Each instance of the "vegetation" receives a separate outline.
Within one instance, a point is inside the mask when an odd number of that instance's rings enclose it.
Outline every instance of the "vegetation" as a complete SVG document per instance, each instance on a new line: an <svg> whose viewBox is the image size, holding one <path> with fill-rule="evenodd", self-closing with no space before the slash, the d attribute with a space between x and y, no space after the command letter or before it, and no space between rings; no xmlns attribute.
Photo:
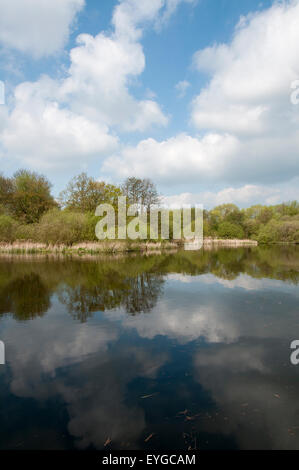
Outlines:
<svg viewBox="0 0 299 470"><path fill-rule="evenodd" d="M154 184L151 180L147 179L140 179L133 177L127 178L122 186L122 192L127 198L129 204L134 204L138 205L143 206L148 210L153 206L159 204L160 198L156 188Z"/></svg>
<svg viewBox="0 0 299 470"><path fill-rule="evenodd" d="M99 220L95 215L95 209L99 204L108 203L113 205L117 212L119 195L125 196L128 204L142 205L148 210L154 206L158 206L160 197L154 183L148 179L140 179L133 177L127 178L121 187L94 180L85 173L80 174L72 179L56 201L51 193L51 183L42 175L26 170L20 170L10 178L0 175L0 243L12 243L21 240L54 245L64 244L68 246L81 242L96 242L95 227ZM230 239L246 239L257 240L260 244L279 243L299 243L299 205L297 201L270 206L256 205L246 209L239 209L235 204L226 204L220 205L209 211L204 210L204 236L213 238ZM170 213L170 239L172 230L171 222L172 218Z"/></svg>
<svg viewBox="0 0 299 470"><path fill-rule="evenodd" d="M204 212L204 235L212 237L245 239L254 239L261 243L299 243L299 204L296 200L291 202L270 206L256 205L249 208L240 210L235 204L225 204L218 206L212 210Z"/></svg>
<svg viewBox="0 0 299 470"><path fill-rule="evenodd" d="M0 176L0 201L2 204L2 211L8 215L10 215L20 222L28 224L38 222L41 216L46 212L57 205L50 191L51 189L51 183L43 176L36 173L25 170L20 170L10 179Z"/></svg>
<svg viewBox="0 0 299 470"><path fill-rule="evenodd" d="M60 302L66 306L70 314L78 321L85 322L96 312L121 307L130 315L136 315L142 312L150 312L163 292L163 285L169 273L187 274L193 276L210 273L222 280L235 280L243 273L254 279L277 279L295 285L299 285L299 247L282 246L261 246L256 248L238 248L233 250L222 248L218 250L193 252L179 251L170 255L167 251L159 255L102 255L96 262L88 257L71 256L54 257L50 263L48 257L35 257L27 256L19 258L2 255L0 277L0 318L4 315L13 315L16 320L23 321L44 315L50 307L53 293L57 293Z"/></svg>
<svg viewBox="0 0 299 470"><path fill-rule="evenodd" d="M118 198L122 194L121 189L111 184L107 184L104 182L99 182L90 177L88 177L86 173L81 173L81 174L73 178L69 183L66 189L60 195L59 199L62 207L75 211L88 212L94 212L97 206L104 203L109 203L116 207Z"/></svg>

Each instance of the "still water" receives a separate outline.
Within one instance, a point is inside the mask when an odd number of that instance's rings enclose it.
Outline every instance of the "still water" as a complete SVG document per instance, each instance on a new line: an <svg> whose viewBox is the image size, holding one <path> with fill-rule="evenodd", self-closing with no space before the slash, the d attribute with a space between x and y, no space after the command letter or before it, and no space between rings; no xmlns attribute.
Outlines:
<svg viewBox="0 0 299 470"><path fill-rule="evenodd" d="M290 363L290 342L299 338L299 247L255 247L249 248L157 254L146 256L72 258L0 256L0 338L6 346L6 364L0 366L0 449L168 449L299 449L299 367Z"/></svg>

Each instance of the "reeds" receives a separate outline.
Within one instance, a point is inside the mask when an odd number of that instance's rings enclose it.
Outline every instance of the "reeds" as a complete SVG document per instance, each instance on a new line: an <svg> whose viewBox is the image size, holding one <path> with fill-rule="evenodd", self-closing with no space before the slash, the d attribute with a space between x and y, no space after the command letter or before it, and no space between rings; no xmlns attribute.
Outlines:
<svg viewBox="0 0 299 470"><path fill-rule="evenodd" d="M259 243L255 240L247 239L219 239L208 237L203 239L203 244L206 245L211 245L232 246L246 246L250 245L253 246L257 246L258 244Z"/></svg>
<svg viewBox="0 0 299 470"><path fill-rule="evenodd" d="M159 242L135 241L137 242L128 241L110 240L98 242L82 242L71 245L61 244L50 244L19 240L12 243L0 242L0 253L19 254L40 254L44 253L67 254L89 254L112 253L143 252L151 252L164 250L173 250L179 248L179 243L167 241Z"/></svg>

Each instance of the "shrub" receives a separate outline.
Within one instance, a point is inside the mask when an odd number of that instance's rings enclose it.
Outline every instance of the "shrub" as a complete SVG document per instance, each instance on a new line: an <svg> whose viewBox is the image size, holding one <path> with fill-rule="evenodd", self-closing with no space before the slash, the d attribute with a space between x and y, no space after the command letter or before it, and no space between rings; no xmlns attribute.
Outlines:
<svg viewBox="0 0 299 470"><path fill-rule="evenodd" d="M263 227L261 227L258 237L259 243L264 243L287 242L292 242L299 243L299 220L290 220L286 219L281 221L277 220L272 220Z"/></svg>
<svg viewBox="0 0 299 470"><path fill-rule="evenodd" d="M264 226L261 227L259 231L257 239L259 243L273 243L279 241L278 237L277 228L277 222L274 221L270 221L269 223Z"/></svg>
<svg viewBox="0 0 299 470"><path fill-rule="evenodd" d="M230 222L224 222L219 225L218 230L218 236L221 238L225 238L232 239L234 238L241 239L245 236L243 228L237 225Z"/></svg>
<svg viewBox="0 0 299 470"><path fill-rule="evenodd" d="M71 245L80 241L86 240L88 236L88 215L76 212L72 212L67 210L62 211L55 209L50 211L42 217L40 223L36 226L37 237L39 241L50 244L64 244Z"/></svg>
<svg viewBox="0 0 299 470"><path fill-rule="evenodd" d="M16 240L37 241L38 241L38 236L37 238L38 232L37 233L38 225L39 224L19 224L16 229Z"/></svg>
<svg viewBox="0 0 299 470"><path fill-rule="evenodd" d="M3 214L1 215L0 216L0 241L5 242L13 242L16 238L16 232L18 225L18 223L11 217L7 215Z"/></svg>

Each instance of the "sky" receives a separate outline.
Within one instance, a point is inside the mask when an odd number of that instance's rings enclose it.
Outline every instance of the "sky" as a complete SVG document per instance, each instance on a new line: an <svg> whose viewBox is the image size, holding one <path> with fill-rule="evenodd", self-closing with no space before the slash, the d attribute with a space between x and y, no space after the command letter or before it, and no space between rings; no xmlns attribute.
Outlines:
<svg viewBox="0 0 299 470"><path fill-rule="evenodd" d="M56 196L72 177L84 171L96 179L119 184L128 176L152 178L168 204L203 204L207 209L223 203L234 203L244 208L254 204L274 204L299 198L299 103L291 98L299 87L299 6L299 0L274 1L238 0L12 0L0 0L0 80L5 84L5 103L0 105L0 171L10 177L18 168L27 168L46 175L53 184L53 191Z"/></svg>

